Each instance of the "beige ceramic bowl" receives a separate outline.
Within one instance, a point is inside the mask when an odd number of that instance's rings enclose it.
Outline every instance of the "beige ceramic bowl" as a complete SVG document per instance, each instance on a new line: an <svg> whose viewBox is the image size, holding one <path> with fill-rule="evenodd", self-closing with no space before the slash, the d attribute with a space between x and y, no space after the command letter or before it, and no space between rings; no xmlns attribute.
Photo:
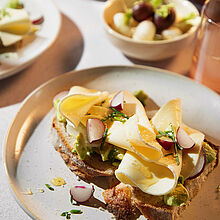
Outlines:
<svg viewBox="0 0 220 220"><path fill-rule="evenodd" d="M124 12L127 8L131 8L133 3L137 0L109 0L106 4L103 15L104 24L104 28L111 42L118 48L126 55L133 58L137 58L137 59L154 61L169 58L175 55L185 47L193 43L195 39L196 33L199 27L197 26L192 27L189 31L182 35L171 40L153 41L140 41L134 40L119 33L113 29L113 17L115 13L120 12ZM168 0L174 3L177 14L183 17L188 15L192 12L199 16L199 13L195 6L190 2L186 0Z"/></svg>

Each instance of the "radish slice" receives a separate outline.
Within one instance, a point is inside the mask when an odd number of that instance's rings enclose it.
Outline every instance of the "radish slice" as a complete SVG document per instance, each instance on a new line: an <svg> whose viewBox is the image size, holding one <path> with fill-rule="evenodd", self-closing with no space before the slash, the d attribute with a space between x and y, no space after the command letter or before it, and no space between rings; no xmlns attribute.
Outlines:
<svg viewBox="0 0 220 220"><path fill-rule="evenodd" d="M191 149L195 144L195 143L191 137L180 127L177 129L176 140L177 138L177 143L184 149Z"/></svg>
<svg viewBox="0 0 220 220"><path fill-rule="evenodd" d="M70 190L70 193L75 201L80 203L85 202L90 199L94 192L94 186L81 186L75 185L77 186L73 186Z"/></svg>
<svg viewBox="0 0 220 220"><path fill-rule="evenodd" d="M123 91L119 91L113 98L111 101L110 106L120 111L121 110L123 109L124 100L124 96Z"/></svg>
<svg viewBox="0 0 220 220"><path fill-rule="evenodd" d="M167 138L161 137L162 138L157 138L158 143L166 150L170 150L174 143L172 140Z"/></svg>
<svg viewBox="0 0 220 220"><path fill-rule="evenodd" d="M39 25L43 23L44 22L44 18L42 15L41 17L32 21L32 24L37 25Z"/></svg>
<svg viewBox="0 0 220 220"><path fill-rule="evenodd" d="M87 136L89 143L91 143L98 140L102 139L105 131L105 126L103 122L99 119L94 119L94 118L92 119L88 119L87 122Z"/></svg>
<svg viewBox="0 0 220 220"><path fill-rule="evenodd" d="M59 93L53 98L53 102L54 101L58 99L61 99L67 95L68 95L68 91L63 91Z"/></svg>
<svg viewBox="0 0 220 220"><path fill-rule="evenodd" d="M193 179L199 176L203 171L205 167L206 163L206 154L204 149L202 146L199 159L197 164L193 169L189 177L187 178L189 179Z"/></svg>

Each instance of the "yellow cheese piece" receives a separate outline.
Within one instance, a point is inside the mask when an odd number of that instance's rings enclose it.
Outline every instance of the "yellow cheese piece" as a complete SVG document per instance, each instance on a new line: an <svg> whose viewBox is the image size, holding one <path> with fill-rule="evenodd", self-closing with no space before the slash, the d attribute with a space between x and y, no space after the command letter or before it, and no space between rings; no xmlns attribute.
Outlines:
<svg viewBox="0 0 220 220"><path fill-rule="evenodd" d="M0 32L0 38L3 45L4 46L6 47L14 44L20 41L21 39L22 41L22 36L8 33L4 32Z"/></svg>
<svg viewBox="0 0 220 220"><path fill-rule="evenodd" d="M82 119L86 114L92 106L103 101L104 100L108 97L108 92L102 92L95 90L90 90L82 87L76 86L75 86L70 89L69 94L69 95L63 98L60 102L58 108L60 113L65 117L76 127L77 127Z"/></svg>
<svg viewBox="0 0 220 220"><path fill-rule="evenodd" d="M144 192L153 195L163 195L170 192L175 188L176 184L176 174L172 172L172 169L170 169L166 166L153 162L149 162L139 157L134 153L128 151L124 156L118 168L115 172L116 177L123 183L138 187Z"/></svg>
<svg viewBox="0 0 220 220"><path fill-rule="evenodd" d="M131 93L130 92L125 90L124 93L124 101L129 104L131 105L134 104L136 105L135 113L137 117L138 121L138 125L139 124L143 126L153 132L153 129L148 118L146 114L146 112L143 106L139 100ZM126 114L127 114L127 112L123 112ZM130 113L129 111L128 116Z"/></svg>
<svg viewBox="0 0 220 220"><path fill-rule="evenodd" d="M85 126L86 126L87 120L91 118L96 118L101 120L102 119L106 117L110 114L111 110L108 108L101 106L92 106L89 110L87 114L88 115L86 115L82 118L81 123Z"/></svg>
<svg viewBox="0 0 220 220"><path fill-rule="evenodd" d="M155 114L151 120L151 121L153 125L157 131L164 131L168 129L169 131L170 127L170 123L172 123L173 127L175 132L182 122L181 104L181 100L179 99L173 99L160 108L156 114Z"/></svg>
<svg viewBox="0 0 220 220"><path fill-rule="evenodd" d="M127 121L123 123L118 121L113 121L109 129L108 135L106 141L109 143L130 151L134 152L144 159L149 160L159 160L162 156L161 147L156 140L156 135L154 132L148 119L144 108L140 101L129 92L127 91L123 91L124 95L124 100L127 107L123 109L123 113L127 115L134 115L127 120ZM130 105L131 109L128 109ZM114 95L111 96L114 97Z"/></svg>
<svg viewBox="0 0 220 220"><path fill-rule="evenodd" d="M5 9L6 15L1 18L0 23L0 31L7 32L13 34L20 35L24 35L28 33L29 32L32 25L30 19L26 10L22 9L15 9L7 8Z"/></svg>
<svg viewBox="0 0 220 220"><path fill-rule="evenodd" d="M178 166L176 159L173 155L164 156L158 160L145 160L148 159L152 159L154 154L152 149L159 149L157 145L161 146L155 141L156 137L154 132L146 126L144 126L138 123L138 119L135 123L135 118L133 115L126 123L132 122L128 127L127 134L128 139L131 144L130 148L132 152L127 152L122 161L119 167L116 171L116 176L121 182L135 186L140 188L143 192L148 193L154 195L163 195L172 191L175 187L181 170L182 164L182 152L180 151L177 152L180 164ZM162 131L170 129L170 123L172 123L175 131L180 125L182 120L181 111L181 106L180 99L176 99L170 101L159 110L152 119L152 123L157 133L157 129ZM174 153L174 149L167 151L162 148L163 155L170 153ZM148 149L144 144L152 147ZM151 152L150 156L147 154Z"/></svg>

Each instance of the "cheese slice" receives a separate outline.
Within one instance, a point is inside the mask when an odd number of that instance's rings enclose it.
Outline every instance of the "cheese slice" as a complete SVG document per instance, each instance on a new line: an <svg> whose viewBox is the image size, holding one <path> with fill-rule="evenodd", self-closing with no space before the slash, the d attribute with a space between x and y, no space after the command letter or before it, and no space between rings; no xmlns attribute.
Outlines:
<svg viewBox="0 0 220 220"><path fill-rule="evenodd" d="M16 9L6 8L5 10L6 14L7 15L3 16L2 17L0 20L0 31L18 35L23 35L27 34L30 30L31 26L31 22L29 17L27 11L23 9Z"/></svg>
<svg viewBox="0 0 220 220"><path fill-rule="evenodd" d="M20 41L21 39L22 41L22 36L8 33L4 32L1 32L0 30L0 37L2 44L2 45L6 47L14 44Z"/></svg>
<svg viewBox="0 0 220 220"><path fill-rule="evenodd" d="M173 148L169 151L162 149L163 155L169 153L173 153L173 155L164 156L158 160L145 160L148 158L147 151L148 153L146 146L145 149L142 141L138 137L138 133L147 145L154 145L150 144L155 138L155 133L150 129L142 125L138 124L138 130L135 125L136 123L133 116L127 122L132 119L132 123L128 131L128 139L132 146L131 149L135 148L136 151L131 152L127 152L118 168L115 173L117 178L122 182L128 184L138 187L144 192L149 194L156 195L163 195L172 191L175 187L177 183L180 173L182 165L182 152L178 150L177 154L179 159L179 165L177 162L176 158L173 156L175 152ZM160 131L164 131L171 128L170 127L171 122L175 131L176 131L180 124L182 120L180 99L172 100L163 106L154 116L151 121L153 125L156 132ZM136 147L134 143L139 143ZM150 148L151 151L154 148Z"/></svg>
<svg viewBox="0 0 220 220"><path fill-rule="evenodd" d="M76 127L77 127L82 119L93 105L103 101L107 96L108 98L108 92L102 92L95 90L90 90L82 87L76 86L78 87L72 87L70 90L69 95L63 98L60 102L58 108L60 113L66 118Z"/></svg>
<svg viewBox="0 0 220 220"><path fill-rule="evenodd" d="M155 114L151 120L151 121L153 125L157 131L166 131L167 129L170 130L170 124L172 123L175 133L182 122L181 104L181 100L179 99L173 99L160 108L156 114Z"/></svg>
<svg viewBox="0 0 220 220"><path fill-rule="evenodd" d="M82 118L81 123L85 126L86 126L87 120L91 118L103 119L108 116L111 112L112 111L108 108L101 106L92 106L87 113L87 115L86 115Z"/></svg>
<svg viewBox="0 0 220 220"><path fill-rule="evenodd" d="M134 95L127 91L123 91L124 95L124 99L126 108L123 109L123 113L130 116L133 112L133 116L129 118L126 122L113 121L109 129L108 135L106 139L106 142L136 153L138 155L144 159L149 160L159 160L162 156L161 147L156 140L156 136L150 123L147 117L145 110L143 106L140 102ZM131 109L128 109L130 105Z"/></svg>
<svg viewBox="0 0 220 220"><path fill-rule="evenodd" d="M122 182L140 188L144 192L153 195L163 195L170 192L175 188L177 181L177 177L175 172L170 168L168 166L153 162L149 162L141 158L134 153L128 151L124 156L118 168L115 172L117 179Z"/></svg>
<svg viewBox="0 0 220 220"><path fill-rule="evenodd" d="M182 123L181 128L184 129L187 134L194 140L195 144L196 145L192 148L188 150L183 150L183 159L182 157L183 162L182 166L181 175L186 179L189 177L192 171L197 164L199 160L201 150L203 141L204 141L205 135L199 131L191 128L183 124Z"/></svg>

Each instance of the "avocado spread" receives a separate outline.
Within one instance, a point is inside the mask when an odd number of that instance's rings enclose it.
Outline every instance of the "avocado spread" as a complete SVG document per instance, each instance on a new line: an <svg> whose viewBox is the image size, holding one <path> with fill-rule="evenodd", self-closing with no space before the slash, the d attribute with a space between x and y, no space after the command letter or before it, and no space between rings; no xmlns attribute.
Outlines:
<svg viewBox="0 0 220 220"><path fill-rule="evenodd" d="M135 91L134 94L135 97L141 102L143 106L146 106L146 101L147 103L148 95L142 90L138 90L140 91Z"/></svg>
<svg viewBox="0 0 220 220"><path fill-rule="evenodd" d="M206 155L206 165L207 165L213 161L216 157L216 151L212 149L210 145L206 142L203 142L203 145L202 145L205 151Z"/></svg>
<svg viewBox="0 0 220 220"><path fill-rule="evenodd" d="M166 205L173 206L181 206L185 204L188 200L189 196L189 194L187 190L183 185L179 183L174 190L169 193L165 195L164 196L164 202Z"/></svg>

